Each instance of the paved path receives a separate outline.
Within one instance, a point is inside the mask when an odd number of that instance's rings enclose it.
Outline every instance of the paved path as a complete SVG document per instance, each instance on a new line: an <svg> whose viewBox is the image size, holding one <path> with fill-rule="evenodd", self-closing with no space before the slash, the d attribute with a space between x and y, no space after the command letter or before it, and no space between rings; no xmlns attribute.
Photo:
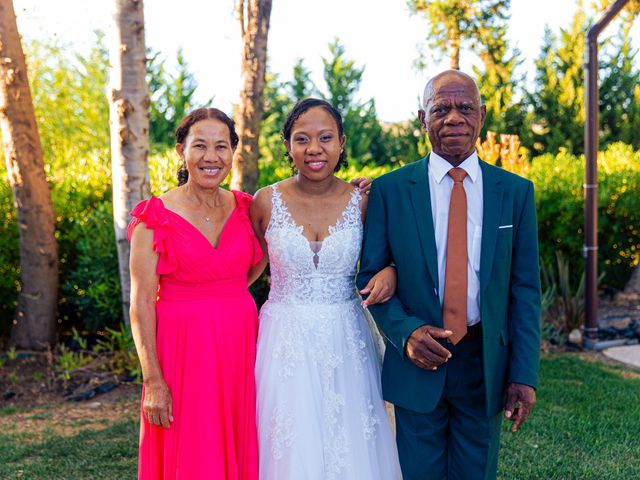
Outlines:
<svg viewBox="0 0 640 480"><path fill-rule="evenodd" d="M603 354L608 357L634 367L640 368L640 345L636 344L637 345L632 345L613 347L603 350Z"/></svg>

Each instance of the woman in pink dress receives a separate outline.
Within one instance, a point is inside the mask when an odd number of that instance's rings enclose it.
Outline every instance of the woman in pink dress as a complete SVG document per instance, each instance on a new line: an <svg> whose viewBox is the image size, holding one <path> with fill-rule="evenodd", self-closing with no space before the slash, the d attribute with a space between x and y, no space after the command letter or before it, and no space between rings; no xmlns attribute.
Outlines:
<svg viewBox="0 0 640 480"><path fill-rule="evenodd" d="M219 188L231 168L233 152L239 140L232 121L219 109L197 109L187 116L176 131L176 149L185 163L180 173L181 185L157 198L153 197L134 207L128 233L131 244L131 325L144 377L139 458L139 479L173 479L258 480L258 452L256 431L254 367L258 320L256 306L247 288L261 272L262 251L253 231L248 215L251 195Z"/></svg>

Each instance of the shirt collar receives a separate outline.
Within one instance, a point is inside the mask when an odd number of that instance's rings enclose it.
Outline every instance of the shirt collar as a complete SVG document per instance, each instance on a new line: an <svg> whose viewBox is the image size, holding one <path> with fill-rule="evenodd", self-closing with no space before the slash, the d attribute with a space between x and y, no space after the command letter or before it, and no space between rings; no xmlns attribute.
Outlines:
<svg viewBox="0 0 640 480"><path fill-rule="evenodd" d="M436 153L432 151L429 158L429 168L437 183L439 184L453 166L450 163ZM476 150L474 149L473 153L462 162L458 167L465 170L471 181L475 183L479 173L479 168L480 168L478 155Z"/></svg>

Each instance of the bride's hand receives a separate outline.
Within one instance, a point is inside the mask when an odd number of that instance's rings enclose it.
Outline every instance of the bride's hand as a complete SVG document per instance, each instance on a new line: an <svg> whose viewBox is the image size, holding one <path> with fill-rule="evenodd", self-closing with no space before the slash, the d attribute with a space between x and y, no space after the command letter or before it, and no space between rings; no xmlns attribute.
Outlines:
<svg viewBox="0 0 640 480"><path fill-rule="evenodd" d="M368 195L371 188L372 181L373 181L371 177L357 177L350 181L351 184L358 187L361 193Z"/></svg>
<svg viewBox="0 0 640 480"><path fill-rule="evenodd" d="M387 266L372 277L364 289L360 290L360 294L364 295L368 294L368 297L362 302L362 306L366 308L370 305L387 302L395 293L397 282L397 273L394 266Z"/></svg>

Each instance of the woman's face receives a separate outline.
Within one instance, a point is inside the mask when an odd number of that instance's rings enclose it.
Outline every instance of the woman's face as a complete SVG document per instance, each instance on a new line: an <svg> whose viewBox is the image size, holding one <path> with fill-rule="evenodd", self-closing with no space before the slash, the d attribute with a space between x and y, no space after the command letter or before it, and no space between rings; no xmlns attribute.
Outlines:
<svg viewBox="0 0 640 480"><path fill-rule="evenodd" d="M289 139L285 139L284 144L300 174L310 179L321 180L333 174L338 162L346 137L339 135L337 123L328 111L321 107L312 107L304 113L294 122Z"/></svg>
<svg viewBox="0 0 640 480"><path fill-rule="evenodd" d="M190 127L188 135L183 144L176 144L176 150L184 160L189 176L188 182L194 182L198 185L205 188L216 188L224 181L232 166L233 149L231 144L229 127L218 119L206 119L198 122Z"/></svg>

